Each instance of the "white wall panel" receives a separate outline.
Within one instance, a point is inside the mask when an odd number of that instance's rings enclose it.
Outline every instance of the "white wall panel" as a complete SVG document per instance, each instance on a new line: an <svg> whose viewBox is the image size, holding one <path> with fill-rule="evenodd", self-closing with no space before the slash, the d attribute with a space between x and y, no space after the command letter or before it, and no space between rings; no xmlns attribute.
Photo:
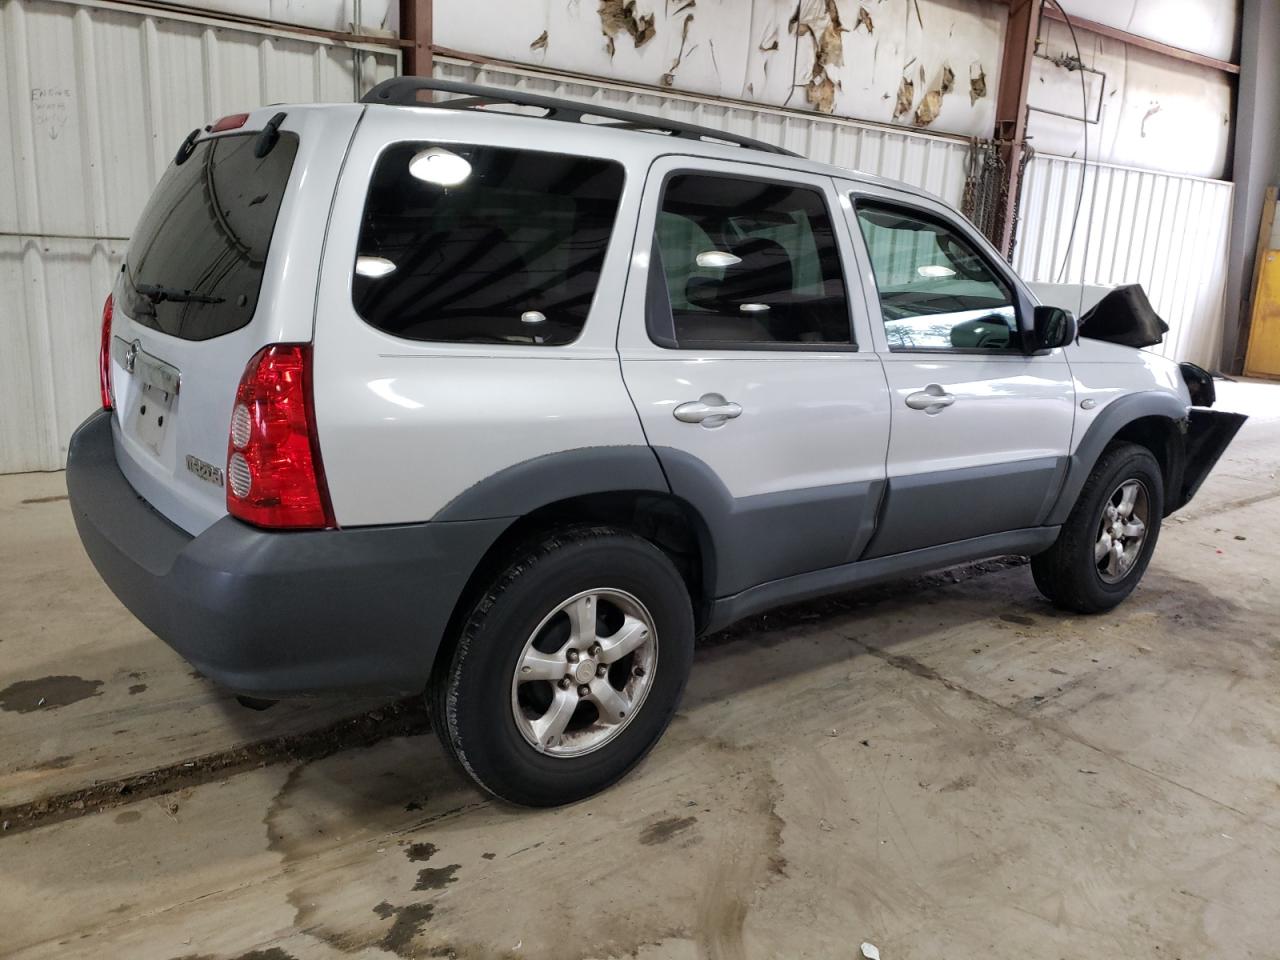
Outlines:
<svg viewBox="0 0 1280 960"><path fill-rule="evenodd" d="M968 147L964 140L868 124L808 112L784 111L763 106L748 106L675 93L658 93L592 79L565 78L507 66L482 65L437 56L435 71L437 77L501 87L508 86L548 95L602 103L749 136L783 146L812 159L914 184L958 206L963 190Z"/></svg>
<svg viewBox="0 0 1280 960"><path fill-rule="evenodd" d="M1203 177L1221 177L1225 172L1232 131L1234 80L1225 73L1077 30L1083 63L1102 74L1084 71L1085 91L1081 90L1081 71L1069 70L1042 57L1034 58L1029 97L1028 137L1035 148L1045 154L1081 157L1084 151L1082 114L1099 121L1088 125L1088 159ZM1075 57L1075 45L1065 24L1046 20L1041 26L1042 54L1051 58ZM1041 107L1066 116L1045 113Z"/></svg>
<svg viewBox="0 0 1280 960"><path fill-rule="evenodd" d="M1231 61L1235 59L1236 36L1240 21L1240 0L1065 0L1065 7L1071 15L1093 21L1167 44L1218 59Z"/></svg>
<svg viewBox="0 0 1280 960"><path fill-rule="evenodd" d="M1230 183L1115 166L1089 164L1087 174L1079 161L1038 155L1027 169L1014 263L1020 274L1029 281L1113 286L1139 282L1171 329L1155 352L1179 360L1190 360L1211 369L1217 366L1224 313L1223 297L1226 269L1226 233L1230 218L1233 187ZM1071 235L1082 176L1084 181L1083 203L1074 239Z"/></svg>
<svg viewBox="0 0 1280 960"><path fill-rule="evenodd" d="M101 306L130 234L152 187L189 131L226 114L273 102L351 101L355 94L353 56L359 58L364 88L398 73L398 52L371 44L353 50L346 45L271 29L222 25L199 16L63 0L0 0L0 185L0 401L0 472L60 468L71 431L98 403L96 361Z"/></svg>

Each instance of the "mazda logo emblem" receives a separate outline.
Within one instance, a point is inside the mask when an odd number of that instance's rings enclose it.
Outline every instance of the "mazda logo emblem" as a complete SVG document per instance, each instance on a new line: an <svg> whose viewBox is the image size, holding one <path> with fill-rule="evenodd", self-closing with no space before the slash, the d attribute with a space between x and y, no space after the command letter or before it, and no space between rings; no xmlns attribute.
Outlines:
<svg viewBox="0 0 1280 960"><path fill-rule="evenodd" d="M140 351L140 341L134 340L127 348L124 359L124 366L129 373L133 373L135 367L137 356Z"/></svg>

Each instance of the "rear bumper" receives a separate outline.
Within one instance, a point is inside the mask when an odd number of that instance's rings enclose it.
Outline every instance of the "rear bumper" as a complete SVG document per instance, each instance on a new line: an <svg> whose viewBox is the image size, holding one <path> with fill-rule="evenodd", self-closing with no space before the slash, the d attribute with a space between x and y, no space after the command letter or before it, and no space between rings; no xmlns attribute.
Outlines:
<svg viewBox="0 0 1280 960"><path fill-rule="evenodd" d="M105 583L135 616L207 677L237 692L269 698L340 692L407 694L422 690L456 602L482 555L511 521L503 519L305 532L266 532L226 516L195 538L173 525L136 494L117 466L109 412L99 412L84 422L71 439L66 477L70 502L82 544Z"/></svg>

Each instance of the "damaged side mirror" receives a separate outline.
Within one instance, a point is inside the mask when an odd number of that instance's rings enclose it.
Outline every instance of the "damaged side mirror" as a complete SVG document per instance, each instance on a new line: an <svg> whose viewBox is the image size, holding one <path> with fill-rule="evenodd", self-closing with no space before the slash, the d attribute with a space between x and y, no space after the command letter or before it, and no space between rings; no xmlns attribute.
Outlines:
<svg viewBox="0 0 1280 960"><path fill-rule="evenodd" d="M1074 314L1067 310L1057 307L1041 305L1034 308L1033 330L1027 334L1026 354L1039 353L1068 345L1077 338L1078 325Z"/></svg>

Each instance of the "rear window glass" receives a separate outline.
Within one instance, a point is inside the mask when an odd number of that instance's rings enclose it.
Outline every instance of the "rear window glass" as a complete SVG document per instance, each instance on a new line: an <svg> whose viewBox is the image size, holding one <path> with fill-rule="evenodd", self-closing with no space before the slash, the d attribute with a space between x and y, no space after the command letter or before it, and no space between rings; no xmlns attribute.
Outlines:
<svg viewBox="0 0 1280 960"><path fill-rule="evenodd" d="M123 310L137 322L182 339L205 340L237 330L249 323L255 311L272 234L298 148L297 135L282 132L273 149L263 158L254 157L256 133L213 138L198 143L184 164L170 166L153 193L134 232L126 260Z"/></svg>
<svg viewBox="0 0 1280 960"><path fill-rule="evenodd" d="M381 155L370 183L354 267L353 300L356 311L374 327L400 337L425 341L562 345L575 340L583 328L597 286L624 181L623 167L613 161L494 147L405 143L390 147Z"/></svg>

